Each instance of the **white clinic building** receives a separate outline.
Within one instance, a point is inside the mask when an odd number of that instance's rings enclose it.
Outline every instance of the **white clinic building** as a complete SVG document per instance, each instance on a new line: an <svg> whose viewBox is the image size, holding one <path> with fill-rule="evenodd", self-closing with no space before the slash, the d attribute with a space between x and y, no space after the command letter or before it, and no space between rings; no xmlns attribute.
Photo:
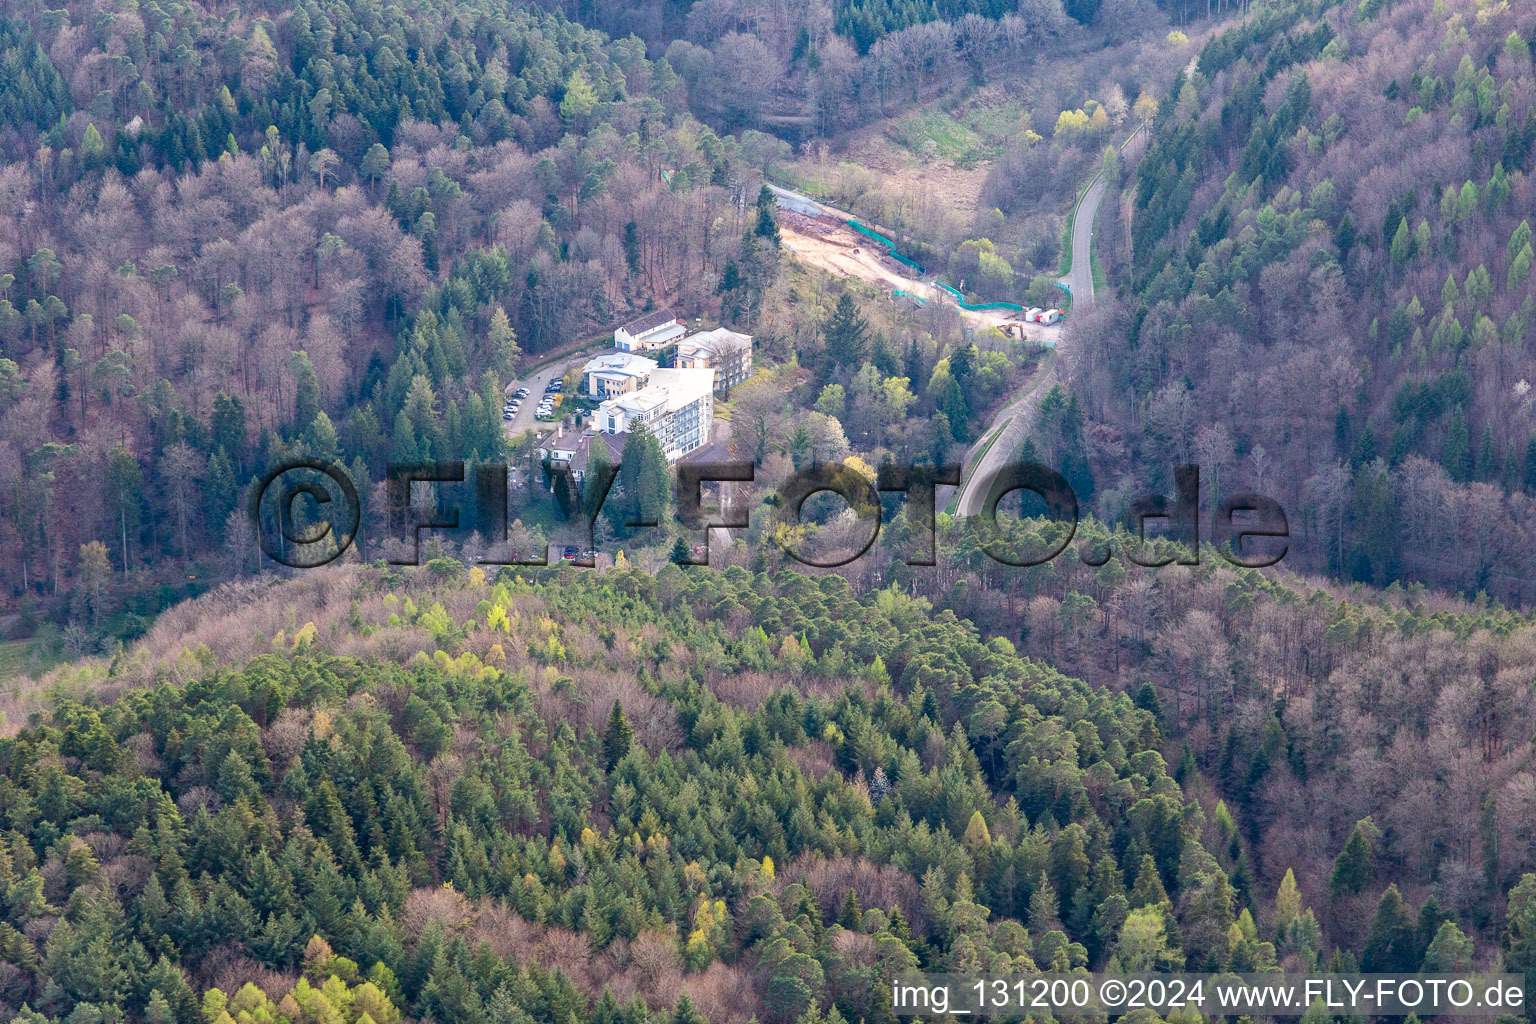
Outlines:
<svg viewBox="0 0 1536 1024"><path fill-rule="evenodd" d="M601 402L594 416L594 425L598 431L608 434L625 434L637 424L644 426L658 441L667 459L671 462L708 443L713 416L714 369L658 368L650 372L648 384L638 390L616 395Z"/></svg>

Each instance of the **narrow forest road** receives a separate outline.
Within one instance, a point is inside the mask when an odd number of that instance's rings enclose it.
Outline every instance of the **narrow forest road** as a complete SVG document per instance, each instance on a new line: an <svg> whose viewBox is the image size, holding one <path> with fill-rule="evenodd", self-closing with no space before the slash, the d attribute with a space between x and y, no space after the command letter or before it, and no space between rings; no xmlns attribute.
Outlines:
<svg viewBox="0 0 1536 1024"><path fill-rule="evenodd" d="M1049 351L1044 358L1040 370L1016 399L998 411L991 423L967 452L963 464L961 491L956 510L962 516L981 514L987 498L986 487L998 470L1016 456L1034 420L1035 410L1040 399L1057 380L1057 352ZM985 440L997 431L997 423L1004 423L996 439L989 447Z"/></svg>
<svg viewBox="0 0 1536 1024"><path fill-rule="evenodd" d="M988 487L997 471L1016 456L1035 420L1035 411L1040 400L1057 381L1058 350L1047 352L1041 369L1014 400L1000 409L966 454L956 513L962 516L979 515L985 507ZM1106 190L1102 169L1091 181L1074 216L1071 249L1071 264L1067 275L1061 279L1073 296L1072 310L1080 310L1093 303L1092 243L1096 218ZM986 440L995 433L999 434L989 446ZM1062 333L1064 342L1069 325Z"/></svg>
<svg viewBox="0 0 1536 1024"><path fill-rule="evenodd" d="M1072 295L1074 308L1080 304L1091 304L1094 299L1094 286L1092 270L1092 244L1096 215L1106 190L1106 183L1101 170L1091 182L1078 208L1073 225L1071 266L1066 276L1059 279Z"/></svg>
<svg viewBox="0 0 1536 1024"><path fill-rule="evenodd" d="M1016 456L1034 422L1036 408L1040 400L1059 379L1057 365L1061 344L1056 350L1047 353L1042 371L1037 373L1014 400L1000 409L966 454L961 487L955 511L963 516L980 514L985 506L988 488L995 473ZM1079 311L1094 302L1092 246L1097 215L1108 186L1101 169L1090 182L1074 216L1071 247L1071 264L1067 275L1060 279L1073 296L1072 310ZM1147 127L1149 122L1144 122L1118 147L1123 152ZM1069 342L1070 322L1062 333L1062 342ZM999 434L989 446L986 440L995 433Z"/></svg>
<svg viewBox="0 0 1536 1024"><path fill-rule="evenodd" d="M956 514L964 516L980 514L986 502L988 486L997 471L1015 457L1034 422L1037 404L1058 380L1058 346L1047 351L1041 366L1022 391L997 411L965 455L958 498L955 502ZM1092 251L1097 216L1108 186L1101 168L1088 183L1074 215L1071 243L1071 261L1067 274L1058 280L1072 294L1072 309L1081 310L1092 304L1095 298ZM814 217L824 212L852 218L849 213L769 182L768 186L781 206ZM936 507L947 508L955 490L943 485L936 492ZM1118 147L1123 152L1149 125L1145 121ZM1064 327L1053 328L1052 338L1066 340ZM834 267L841 274L849 271Z"/></svg>

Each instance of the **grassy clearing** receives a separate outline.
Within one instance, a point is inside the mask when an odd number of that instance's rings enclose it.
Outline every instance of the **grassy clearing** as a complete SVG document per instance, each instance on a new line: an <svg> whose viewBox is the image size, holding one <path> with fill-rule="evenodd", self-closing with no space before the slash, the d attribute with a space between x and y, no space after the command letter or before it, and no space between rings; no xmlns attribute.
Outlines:
<svg viewBox="0 0 1536 1024"><path fill-rule="evenodd" d="M926 110L910 114L895 122L887 131L888 136L905 147L920 159L935 156L950 160L957 165L967 167L974 166L989 148L978 134L965 124L941 110Z"/></svg>
<svg viewBox="0 0 1536 1024"><path fill-rule="evenodd" d="M792 165L779 165L774 168L772 177L776 182L789 187L813 198L829 202L832 198L830 185L825 182L807 174L806 170L815 166L806 160L806 166Z"/></svg>
<svg viewBox="0 0 1536 1024"><path fill-rule="evenodd" d="M965 125L988 142L994 150L999 150L1008 140L1021 133L1021 121L1027 110L1016 98L1002 98L989 102L984 100L973 103L963 112L961 119Z"/></svg>
<svg viewBox="0 0 1536 1024"><path fill-rule="evenodd" d="M958 112L940 108L931 108L910 113L896 120L886 130L887 137L903 146L916 158L942 157L962 168L970 169L982 162L996 158L1008 140L1018 133L1024 109L1016 99L988 97L974 99Z"/></svg>
<svg viewBox="0 0 1536 1024"><path fill-rule="evenodd" d="M31 666L32 653L37 644L35 638L24 639L0 642L0 681L8 681L27 674Z"/></svg>

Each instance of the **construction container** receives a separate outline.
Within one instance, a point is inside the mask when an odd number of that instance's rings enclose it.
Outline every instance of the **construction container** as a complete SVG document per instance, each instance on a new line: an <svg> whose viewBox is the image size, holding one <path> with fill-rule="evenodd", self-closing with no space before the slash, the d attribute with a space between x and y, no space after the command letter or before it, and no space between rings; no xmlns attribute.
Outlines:
<svg viewBox="0 0 1536 1024"><path fill-rule="evenodd" d="M1039 307L1032 307L1025 311L1022 319L1026 322L1039 322L1040 315L1044 310Z"/></svg>
<svg viewBox="0 0 1536 1024"><path fill-rule="evenodd" d="M1062 312L1058 309L1048 309L1039 315L1038 322L1046 325L1053 324L1060 320Z"/></svg>

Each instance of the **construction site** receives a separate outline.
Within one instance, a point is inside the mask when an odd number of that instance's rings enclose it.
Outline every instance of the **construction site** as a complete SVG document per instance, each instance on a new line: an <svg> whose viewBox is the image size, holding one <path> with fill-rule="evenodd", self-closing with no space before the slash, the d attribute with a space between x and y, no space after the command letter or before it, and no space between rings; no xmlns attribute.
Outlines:
<svg viewBox="0 0 1536 1024"><path fill-rule="evenodd" d="M972 330L996 329L1008 336L1054 347L1061 327L1024 320L1027 312L1013 303L992 303L980 308L965 308L955 289L924 275L921 267L896 253L878 234L866 228L861 231L855 220L792 192L776 188L780 236L784 247L800 260L834 275L864 281L899 299L905 298L920 306L945 305L955 308L962 320Z"/></svg>

